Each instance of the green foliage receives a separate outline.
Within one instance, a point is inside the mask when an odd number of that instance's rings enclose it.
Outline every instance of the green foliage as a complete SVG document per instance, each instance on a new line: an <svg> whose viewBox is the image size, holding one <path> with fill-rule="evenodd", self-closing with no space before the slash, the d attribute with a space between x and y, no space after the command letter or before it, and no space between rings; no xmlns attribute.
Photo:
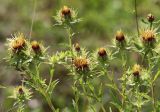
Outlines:
<svg viewBox="0 0 160 112"><path fill-rule="evenodd" d="M76 30L76 25L82 20L78 18L77 12L73 9L65 6L59 10L54 18L56 22L55 26L62 27L66 32L65 39L69 41L62 45L64 50L51 54L49 53L48 49L42 43L35 41L34 43L23 34L19 33L15 34L12 39L9 39L6 44L8 48L8 55L5 59L22 77L20 86L13 91L13 95L9 98L13 98L16 100L12 107L16 106L16 112L23 112L27 111L27 102L33 98L32 93L36 93L41 95L47 103L50 108L50 111L55 112L59 112L63 111L68 112L105 112L109 111L112 112L116 111L123 112L129 112L133 111L138 112L142 112L149 103L152 111L156 112L160 110L160 103L155 93L155 86L157 86L156 80L157 81L160 73L159 66L159 59L160 61L159 52L159 34L157 25L160 21L148 21L147 19L143 19L143 29L138 36L133 35L127 36L123 31L119 31L111 43L94 51L89 50L80 46L78 51L73 43L74 37L77 36ZM61 65L67 69L68 75L66 77L71 77L71 80L67 81L71 84L72 94L70 102L71 106L68 104L63 108L56 105L56 98L54 94L59 86L56 86L62 81L55 77L56 66ZM106 26L105 22L105 17L99 17L95 18L92 14L88 16L86 12L83 13L93 21L87 21L85 25L94 27L97 20L100 28ZM99 2L93 0L89 0L85 5L99 12L94 14L98 16L102 9L106 9L105 5L99 6ZM131 58L131 53L136 53L141 60L137 62L134 66L129 63ZM44 74L50 78L48 79L44 78L41 70L43 66L47 66L48 74ZM112 66L112 62L116 62L117 66L123 68L118 72L112 67ZM109 97L110 101L106 101L106 96ZM100 0L104 3L108 3L105 0ZM118 13L118 16L123 16L123 14ZM119 7L114 11L122 9ZM92 3L92 5L86 4L88 3ZM119 77L116 77L118 73ZM65 77L63 74L62 77ZM59 95L60 97L64 97Z"/></svg>

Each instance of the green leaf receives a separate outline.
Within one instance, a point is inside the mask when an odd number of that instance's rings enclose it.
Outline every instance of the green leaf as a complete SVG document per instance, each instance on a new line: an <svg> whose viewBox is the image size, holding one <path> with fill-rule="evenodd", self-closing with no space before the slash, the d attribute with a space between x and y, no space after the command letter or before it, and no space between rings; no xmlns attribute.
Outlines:
<svg viewBox="0 0 160 112"><path fill-rule="evenodd" d="M155 80L156 81L160 74L160 68L159 70L154 77L154 78L152 82L152 84Z"/></svg>
<svg viewBox="0 0 160 112"><path fill-rule="evenodd" d="M139 50L143 49L142 48L142 46L138 45L140 44L134 43L135 47Z"/></svg>
<svg viewBox="0 0 160 112"><path fill-rule="evenodd" d="M120 100L118 99L116 93L115 95L114 91L110 91L110 94L113 101L110 103L113 104L117 109L121 110L122 108Z"/></svg>
<svg viewBox="0 0 160 112"><path fill-rule="evenodd" d="M106 86L112 89L117 90L118 90L117 87L111 84L105 84Z"/></svg>

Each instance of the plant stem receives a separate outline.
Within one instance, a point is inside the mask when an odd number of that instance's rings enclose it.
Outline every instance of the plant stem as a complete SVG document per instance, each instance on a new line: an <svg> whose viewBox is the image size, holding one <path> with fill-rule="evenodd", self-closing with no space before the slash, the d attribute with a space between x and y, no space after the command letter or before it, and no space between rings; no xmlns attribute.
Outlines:
<svg viewBox="0 0 160 112"><path fill-rule="evenodd" d="M71 27L67 27L68 39L68 44L71 52L72 54L72 36Z"/></svg>
<svg viewBox="0 0 160 112"><path fill-rule="evenodd" d="M50 98L49 95L45 94L44 95L46 100L48 104L52 111L53 112L57 111L56 110L54 107Z"/></svg>
<svg viewBox="0 0 160 112"><path fill-rule="evenodd" d="M78 89L76 85L76 82L74 82L74 88L73 86L74 90L73 88L74 92L75 102L76 103L74 107L76 112L79 112L79 108L78 104L79 98L79 93Z"/></svg>
<svg viewBox="0 0 160 112"><path fill-rule="evenodd" d="M135 5L134 9L135 7L135 13L136 25L138 35L139 37L139 27L138 20L137 7L137 0L134 0L135 4L134 7Z"/></svg>
<svg viewBox="0 0 160 112"><path fill-rule="evenodd" d="M151 88L152 100L153 108L153 112L156 112L156 104L154 92L154 87L153 83L151 84Z"/></svg>
<svg viewBox="0 0 160 112"><path fill-rule="evenodd" d="M107 111L105 109L102 103L101 105L102 111L105 112Z"/></svg>
<svg viewBox="0 0 160 112"><path fill-rule="evenodd" d="M152 28L153 23L151 21L150 23L150 31Z"/></svg>

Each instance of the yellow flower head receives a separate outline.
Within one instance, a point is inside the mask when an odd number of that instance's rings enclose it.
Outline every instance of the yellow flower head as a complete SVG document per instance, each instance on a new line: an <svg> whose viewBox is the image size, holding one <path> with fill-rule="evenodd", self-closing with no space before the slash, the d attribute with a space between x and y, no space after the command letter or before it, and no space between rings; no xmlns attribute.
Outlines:
<svg viewBox="0 0 160 112"><path fill-rule="evenodd" d="M37 53L41 51L40 43L36 41L32 41L31 44L31 46L34 52Z"/></svg>
<svg viewBox="0 0 160 112"><path fill-rule="evenodd" d="M74 59L73 62L73 63L77 70L82 70L80 71L87 70L89 66L88 60L86 58L78 57Z"/></svg>
<svg viewBox="0 0 160 112"><path fill-rule="evenodd" d="M116 34L116 40L120 42L124 41L125 39L125 37L122 31L117 31Z"/></svg>
<svg viewBox="0 0 160 112"><path fill-rule="evenodd" d="M80 50L80 46L77 42L74 46L75 49L78 53Z"/></svg>
<svg viewBox="0 0 160 112"><path fill-rule="evenodd" d="M133 66L133 75L135 76L139 76L141 69L140 65L136 64Z"/></svg>
<svg viewBox="0 0 160 112"><path fill-rule="evenodd" d="M25 37L23 33L18 33L14 35L13 39L10 39L10 47L12 51L17 52L18 52L25 48L26 44L26 42Z"/></svg>
<svg viewBox="0 0 160 112"><path fill-rule="evenodd" d="M61 10L61 15L62 17L66 17L67 15L67 17L71 17L71 9L67 6L63 6L63 8Z"/></svg>
<svg viewBox="0 0 160 112"><path fill-rule="evenodd" d="M105 48L99 48L98 53L99 56L102 57L106 56L107 54Z"/></svg>
<svg viewBox="0 0 160 112"><path fill-rule="evenodd" d="M155 40L155 35L156 35L154 30L144 30L143 32L142 30L141 36L143 40L143 41L147 42L151 42L151 41Z"/></svg>

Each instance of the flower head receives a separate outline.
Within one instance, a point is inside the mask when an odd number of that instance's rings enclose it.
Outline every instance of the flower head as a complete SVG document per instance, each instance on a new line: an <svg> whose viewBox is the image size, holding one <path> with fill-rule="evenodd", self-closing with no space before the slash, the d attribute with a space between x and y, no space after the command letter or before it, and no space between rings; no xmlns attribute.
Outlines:
<svg viewBox="0 0 160 112"><path fill-rule="evenodd" d="M79 52L81 49L79 44L77 43L74 45L75 51Z"/></svg>
<svg viewBox="0 0 160 112"><path fill-rule="evenodd" d="M13 95L9 97L12 98L17 99L19 101L30 100L31 96L32 93L31 93L29 89L23 86L16 86L18 87L14 88L13 93Z"/></svg>
<svg viewBox="0 0 160 112"><path fill-rule="evenodd" d="M147 15L147 19L149 22L153 22L155 19L155 18L151 13Z"/></svg>
<svg viewBox="0 0 160 112"><path fill-rule="evenodd" d="M124 41L125 39L125 37L122 31L117 31L116 34L116 40L120 42Z"/></svg>
<svg viewBox="0 0 160 112"><path fill-rule="evenodd" d="M144 30L141 34L141 36L144 42L151 42L155 40L155 31L153 30Z"/></svg>
<svg viewBox="0 0 160 112"><path fill-rule="evenodd" d="M101 57L105 57L107 54L105 48L99 48L98 53L99 56Z"/></svg>
<svg viewBox="0 0 160 112"><path fill-rule="evenodd" d="M40 53L41 52L41 48L39 42L35 41L32 41L31 44L32 50L36 53Z"/></svg>
<svg viewBox="0 0 160 112"><path fill-rule="evenodd" d="M21 85L20 87L19 85L18 90L19 94L24 94L24 91Z"/></svg>
<svg viewBox="0 0 160 112"><path fill-rule="evenodd" d="M23 33L18 33L14 35L13 39L10 39L10 43L8 44L10 44L10 48L11 48L13 52L18 52L25 48L26 44L26 42L25 37Z"/></svg>
<svg viewBox="0 0 160 112"><path fill-rule="evenodd" d="M74 65L78 71L84 71L88 70L89 66L88 60L86 58L78 57L74 59L73 62Z"/></svg>
<svg viewBox="0 0 160 112"><path fill-rule="evenodd" d="M77 13L74 9L67 7L69 6L64 6L57 12L57 16L56 14L55 19L57 23L56 25L68 25L76 23L80 21L80 19L77 19Z"/></svg>
<svg viewBox="0 0 160 112"><path fill-rule="evenodd" d="M133 75L135 76L139 76L141 69L140 65L136 64L133 66L132 72L133 70Z"/></svg>
<svg viewBox="0 0 160 112"><path fill-rule="evenodd" d="M61 10L61 16L65 18L71 18L71 9L67 6L63 6L63 8Z"/></svg>

